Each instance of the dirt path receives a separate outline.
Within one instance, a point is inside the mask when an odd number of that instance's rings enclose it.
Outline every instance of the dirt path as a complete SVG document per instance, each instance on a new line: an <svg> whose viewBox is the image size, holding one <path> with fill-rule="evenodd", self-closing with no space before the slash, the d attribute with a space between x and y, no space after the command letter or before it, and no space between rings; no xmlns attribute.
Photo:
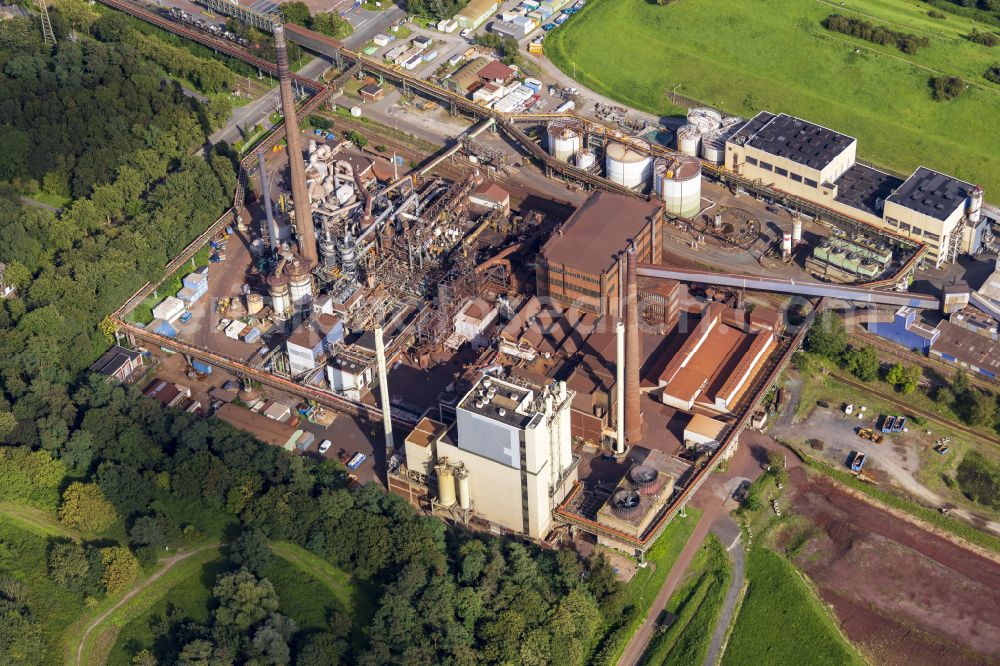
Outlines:
<svg viewBox="0 0 1000 666"><path fill-rule="evenodd" d="M745 582L745 550L741 538L737 538L729 552L732 568L731 580L710 643L703 666L714 666L720 662L729 628L732 624L736 610L740 602ZM730 518L726 517L726 521L733 522Z"/></svg>
<svg viewBox="0 0 1000 666"><path fill-rule="evenodd" d="M218 544L209 544L190 551L178 553L172 556L160 560L163 566L138 586L130 590L114 605L102 613L90 623L84 631L76 651L76 666L82 666L82 657L84 646L91 633L107 619L111 614L138 594L152 585L177 564L200 552L220 546Z"/></svg>

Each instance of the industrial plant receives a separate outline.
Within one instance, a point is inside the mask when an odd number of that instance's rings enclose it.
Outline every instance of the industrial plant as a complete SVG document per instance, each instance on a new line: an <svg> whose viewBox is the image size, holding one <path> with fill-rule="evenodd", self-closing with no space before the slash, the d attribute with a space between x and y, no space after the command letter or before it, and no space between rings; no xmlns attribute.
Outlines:
<svg viewBox="0 0 1000 666"><path fill-rule="evenodd" d="M305 419L316 404L357 419L370 435L384 485L424 511L462 525L552 543L581 537L641 559L721 461L734 455L741 431L766 422L763 399L802 341L805 327L787 327L788 295L799 296L806 324L829 297L897 311L894 318L872 317L873 333L914 343L928 354L961 356L944 342L949 328L975 319L968 313L924 330L912 317L913 308L939 309L938 296L902 292L921 263L937 267L979 249L992 238L981 188L922 167L905 180L856 162L856 139L791 116L762 112L749 120L694 107L675 131L629 120L612 107L591 118L563 105L554 113L532 113L543 84L496 60L475 53L433 84L407 73L431 43L390 45L383 60L362 57L323 35L273 24L285 149L276 140L242 161L250 194L203 239L212 248L209 267L186 267L194 252L175 259L183 287L174 294L159 292L149 321L128 320L128 308L154 293L156 285L123 307L122 338L185 354L195 375L217 366L243 381L300 396ZM408 163L388 150L363 149L342 131L302 130L286 52L286 36L331 59L341 70L334 84L320 84L310 104L321 105L353 77L366 104L379 102L389 84L447 107L448 115L472 121L436 153ZM269 429L268 442L309 451L313 441L290 426ZM698 253L709 244L716 256L750 257L755 269L724 272ZM554 179L535 189L514 175L535 168ZM501 140L528 157L515 167ZM551 195L554 187L572 193L572 204ZM231 402L225 406L226 419L241 420ZM993 367L968 356L967 367Z"/></svg>

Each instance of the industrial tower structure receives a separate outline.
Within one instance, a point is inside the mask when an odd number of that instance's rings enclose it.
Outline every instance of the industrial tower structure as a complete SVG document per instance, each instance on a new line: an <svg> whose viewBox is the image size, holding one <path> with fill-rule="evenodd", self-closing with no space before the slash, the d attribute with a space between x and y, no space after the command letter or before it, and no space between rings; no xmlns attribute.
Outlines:
<svg viewBox="0 0 1000 666"><path fill-rule="evenodd" d="M640 366L642 362L638 318L637 258L635 244L631 242L625 254L626 265L625 318L625 438L628 444L637 444L642 438L644 429L640 404Z"/></svg>
<svg viewBox="0 0 1000 666"><path fill-rule="evenodd" d="M300 255L311 268L317 265L319 259L311 206L306 181L305 166L303 161L295 101L291 81L284 27L279 21L274 21L272 28L279 80L279 91L286 132L286 136L296 233Z"/></svg>

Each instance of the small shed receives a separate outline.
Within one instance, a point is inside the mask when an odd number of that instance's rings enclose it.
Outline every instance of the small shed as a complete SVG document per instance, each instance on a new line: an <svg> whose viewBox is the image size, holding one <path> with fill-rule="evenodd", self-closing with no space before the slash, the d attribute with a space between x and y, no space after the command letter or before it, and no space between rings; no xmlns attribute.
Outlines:
<svg viewBox="0 0 1000 666"><path fill-rule="evenodd" d="M700 414L694 414L689 422L685 427L683 436L685 446L689 448L705 448L714 449L718 447L727 425L713 418Z"/></svg>
<svg viewBox="0 0 1000 666"><path fill-rule="evenodd" d="M377 102L384 97L384 88L382 85L374 84L369 84L362 87L359 91L361 98L367 103Z"/></svg>

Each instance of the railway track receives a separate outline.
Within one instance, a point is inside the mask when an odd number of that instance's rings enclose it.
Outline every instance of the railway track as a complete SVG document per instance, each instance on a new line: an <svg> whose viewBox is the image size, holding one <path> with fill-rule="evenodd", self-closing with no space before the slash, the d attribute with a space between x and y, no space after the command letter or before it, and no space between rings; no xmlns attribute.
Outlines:
<svg viewBox="0 0 1000 666"><path fill-rule="evenodd" d="M864 391L893 404L906 414L919 416L943 425L979 440L988 442L1000 447L1000 438L964 426L932 412L919 408L891 394L858 382L839 373L833 373L837 380L853 388Z"/></svg>
<svg viewBox="0 0 1000 666"><path fill-rule="evenodd" d="M929 356L906 350L877 336L863 331L859 326L850 332L852 337L859 341L903 362L914 363L924 368L932 370L945 378L962 369ZM981 388L996 392L999 387L995 382L983 379L972 372L965 372L971 383Z"/></svg>

